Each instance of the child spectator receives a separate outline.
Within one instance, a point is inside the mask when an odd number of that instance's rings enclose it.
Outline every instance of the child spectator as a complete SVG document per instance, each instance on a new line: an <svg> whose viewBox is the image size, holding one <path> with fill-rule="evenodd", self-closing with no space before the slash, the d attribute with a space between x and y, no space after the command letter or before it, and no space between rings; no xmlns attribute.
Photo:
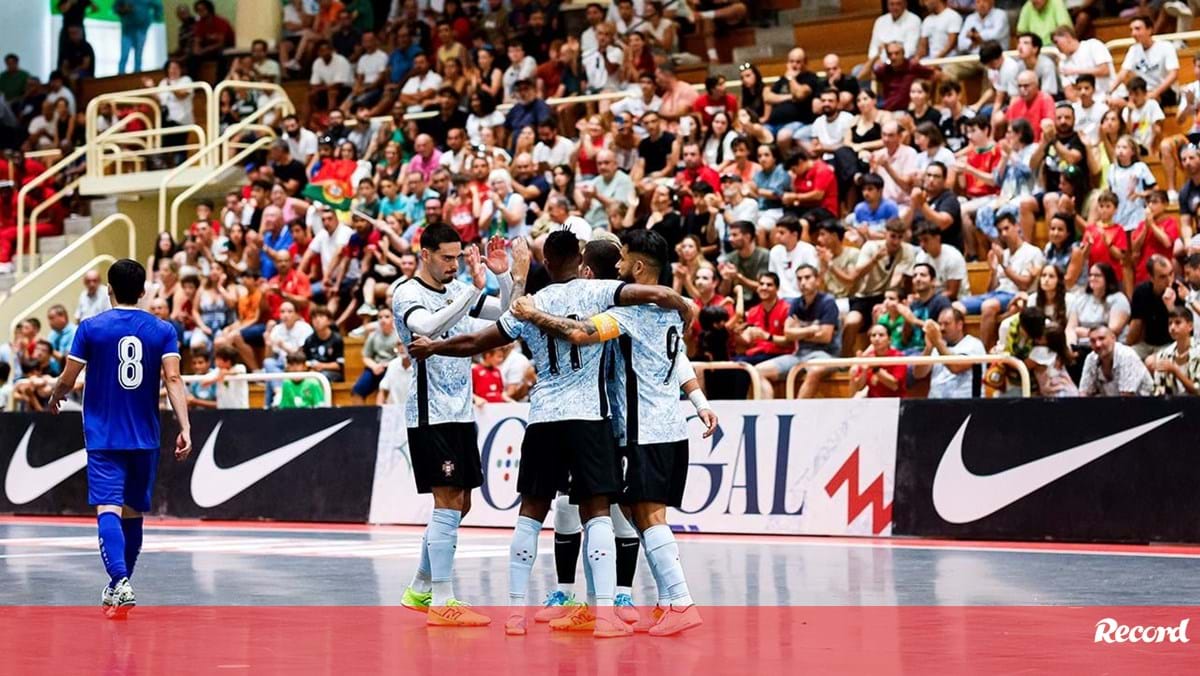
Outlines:
<svg viewBox="0 0 1200 676"><path fill-rule="evenodd" d="M961 206L964 221L964 254L973 255L981 259L986 257L987 240L975 236L975 228L965 228L967 223L971 223L976 212L981 208L992 203L1000 189L995 176L995 171L1002 161L1002 151L992 138L990 120L982 115L968 119L965 124L966 139L969 145L955 165L962 180L963 194L967 199Z"/></svg>
<svg viewBox="0 0 1200 676"><path fill-rule="evenodd" d="M249 409L249 392L248 383L244 381L225 381L228 376L243 375L247 373L245 365L238 362L238 352L234 347L224 346L217 349L215 353L215 367L201 383L207 385L215 385L216 391L215 403L217 409Z"/></svg>
<svg viewBox="0 0 1200 676"><path fill-rule="evenodd" d="M1135 229L1146 208L1145 198L1156 185L1156 180L1147 165L1137 158L1137 145L1133 136L1125 135L1118 138L1115 148L1116 162L1109 169L1107 187L1119 200L1113 220L1123 228L1127 233Z"/></svg>
<svg viewBox="0 0 1200 676"><path fill-rule="evenodd" d="M1162 136L1164 113L1157 100L1148 96L1146 80L1139 76L1134 76L1128 84L1129 101L1122 113L1122 117L1139 147L1139 154L1144 156L1157 153Z"/></svg>
<svg viewBox="0 0 1200 676"><path fill-rule="evenodd" d="M914 332L902 312L901 307L904 303L903 298L903 289L895 286L886 290L880 314L876 322L887 330L892 347L903 352L916 346Z"/></svg>
<svg viewBox="0 0 1200 676"><path fill-rule="evenodd" d="M317 408L328 404L324 399L324 390L316 378L310 377L297 377L283 381L278 407L279 409ZM294 373L307 371L305 353L298 351L288 353L286 360L286 371Z"/></svg>
<svg viewBox="0 0 1200 676"><path fill-rule="evenodd" d="M1139 284L1149 279L1147 264L1151 257L1157 254L1169 259L1174 259L1176 247L1180 244L1179 225L1175 217L1166 215L1168 197L1166 192L1161 190L1151 190L1147 198L1144 218L1130 236L1131 244L1130 258L1134 274L1134 285Z"/></svg>
<svg viewBox="0 0 1200 676"><path fill-rule="evenodd" d="M376 391L386 372L389 364L397 355L398 336L395 331L392 310L385 306L377 310L377 328L365 341L362 351L364 370L353 387L352 394L355 405L363 405L368 397Z"/></svg>
<svg viewBox="0 0 1200 676"><path fill-rule="evenodd" d="M321 372L332 382L342 382L344 378L344 345L341 337L333 327L333 317L329 310L319 306L312 311L311 320L314 333L306 339L303 349L307 359L307 367L311 370Z"/></svg>
<svg viewBox="0 0 1200 676"><path fill-rule="evenodd" d="M215 377L215 372L211 367L210 359L204 351L191 354L191 367L192 375L206 376L203 381L194 381L187 384L188 395L187 400L189 408L196 408L217 409L217 387L215 381L207 382L209 376Z"/></svg>
<svg viewBox="0 0 1200 676"><path fill-rule="evenodd" d="M883 196L884 181L878 174L863 174L859 180L859 187L863 200L856 204L850 224L859 244L876 239L884 239L886 235L885 230L886 223L890 220L899 218L899 209L896 202Z"/></svg>
<svg viewBox="0 0 1200 676"><path fill-rule="evenodd" d="M856 392L867 387L867 398L903 397L906 391L907 367L902 364L893 366L855 366L851 368L851 389ZM870 345L859 353L859 357L888 357L903 356L900 351L891 346L888 329L883 324L874 324L868 332Z"/></svg>
<svg viewBox="0 0 1200 676"><path fill-rule="evenodd" d="M1154 392L1156 396L1171 395L1200 394L1200 346L1195 345L1192 340L1193 326L1192 314L1188 309L1176 306L1170 309L1168 315L1168 332L1175 341L1147 359L1147 366L1150 370L1154 380Z"/></svg>
<svg viewBox="0 0 1200 676"><path fill-rule="evenodd" d="M480 406L486 403L502 403L510 400L506 395L503 377L499 367L504 360L507 351L506 346L489 350L481 354L480 361L472 366L473 397L475 405Z"/></svg>
<svg viewBox="0 0 1200 676"><path fill-rule="evenodd" d="M1105 263L1111 266L1117 275L1118 281L1123 281L1123 272L1128 249L1128 236L1124 228L1113 219L1119 200L1113 192L1106 190L1097 196L1092 212L1096 220L1085 228L1083 243L1087 251L1087 258L1089 265Z"/></svg>

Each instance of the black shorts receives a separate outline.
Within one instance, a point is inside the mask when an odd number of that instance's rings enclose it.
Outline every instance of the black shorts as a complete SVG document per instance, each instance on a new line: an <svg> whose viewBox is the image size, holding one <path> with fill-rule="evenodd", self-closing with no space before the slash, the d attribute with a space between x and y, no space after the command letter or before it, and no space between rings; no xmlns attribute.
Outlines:
<svg viewBox="0 0 1200 676"><path fill-rule="evenodd" d="M620 449L626 460L623 490L619 501L623 506L646 502L659 503L677 508L681 506L688 472L689 454L689 443L687 439L674 442L650 444L640 444Z"/></svg>
<svg viewBox="0 0 1200 676"><path fill-rule="evenodd" d="M849 299L849 310L858 312L864 317L864 326L869 327L871 320L874 307L884 302L884 295L879 296L859 297L853 297Z"/></svg>
<svg viewBox="0 0 1200 676"><path fill-rule="evenodd" d="M483 482L481 463L477 444L476 427L474 423L443 423L421 427L408 427L407 432L414 477L418 493L431 493L433 487L454 487L469 490L481 486Z"/></svg>
<svg viewBox="0 0 1200 676"><path fill-rule="evenodd" d="M526 428L522 448L517 488L520 495L548 499L552 499L560 492L568 493L571 503L577 504L583 499L599 495L616 496L621 492L620 465L609 421L566 420L531 424Z"/></svg>

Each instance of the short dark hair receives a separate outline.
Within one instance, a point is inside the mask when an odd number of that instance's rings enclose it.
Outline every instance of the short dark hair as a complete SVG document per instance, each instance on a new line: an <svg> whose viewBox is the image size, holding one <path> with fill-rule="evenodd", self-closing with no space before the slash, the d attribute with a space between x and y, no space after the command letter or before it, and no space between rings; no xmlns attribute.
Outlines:
<svg viewBox="0 0 1200 676"><path fill-rule="evenodd" d="M625 246L628 253L645 257L658 270L664 270L669 262L669 246L666 240L657 231L645 229L636 229L627 233L623 240Z"/></svg>
<svg viewBox="0 0 1200 676"><path fill-rule="evenodd" d="M546 239L543 246L543 254L548 268L559 270L564 265L580 255L578 239L574 233L568 230L560 230L551 233Z"/></svg>
<svg viewBox="0 0 1200 676"><path fill-rule="evenodd" d="M756 228L753 222L743 220L741 221L736 221L727 226L732 230L737 230L745 235L754 236L756 232Z"/></svg>
<svg viewBox="0 0 1200 676"><path fill-rule="evenodd" d="M931 279L936 280L937 278L937 272L933 265L927 262L921 262L913 265L912 268L914 270L918 268L925 268L927 269Z"/></svg>
<svg viewBox="0 0 1200 676"><path fill-rule="evenodd" d="M965 124L967 127L984 130L991 130L991 121L989 117L984 115L976 115L966 120Z"/></svg>
<svg viewBox="0 0 1200 676"><path fill-rule="evenodd" d="M758 277L760 280L765 277L769 279L773 282L776 287L780 287L780 277L774 272L769 271L758 274Z"/></svg>
<svg viewBox="0 0 1200 676"><path fill-rule="evenodd" d="M268 49L268 45L266 41L262 39L256 39L252 41L251 46L252 48L261 45L264 49Z"/></svg>
<svg viewBox="0 0 1200 676"><path fill-rule="evenodd" d="M1010 121L1010 128L1017 132L1019 138L1024 145L1032 144L1035 138L1033 127L1029 121L1023 118L1017 118Z"/></svg>
<svg viewBox="0 0 1200 676"><path fill-rule="evenodd" d="M1095 76L1089 73L1084 73L1076 76L1076 85L1083 83L1086 83L1095 88L1096 85Z"/></svg>
<svg viewBox="0 0 1200 676"><path fill-rule="evenodd" d="M1046 317L1043 310L1039 307L1035 306L1030 306L1021 311L1018 321L1021 327L1028 336L1036 340L1042 337L1045 331Z"/></svg>
<svg viewBox="0 0 1200 676"><path fill-rule="evenodd" d="M884 182L881 176L873 173L867 173L861 175L858 182L860 188L872 187L880 190L884 187Z"/></svg>
<svg viewBox="0 0 1200 676"><path fill-rule="evenodd" d="M215 349L215 358L224 360L234 364L238 363L239 358L239 354L236 348L228 345L224 345Z"/></svg>
<svg viewBox="0 0 1200 676"><path fill-rule="evenodd" d="M995 60L1003 55L1003 47L997 41L989 40L981 43L979 51L979 59L981 63L986 64Z"/></svg>
<svg viewBox="0 0 1200 676"><path fill-rule="evenodd" d="M803 229L800 220L796 215L788 214L782 217L775 223L774 227L781 227L799 235L802 234Z"/></svg>
<svg viewBox="0 0 1200 676"><path fill-rule="evenodd" d="M817 231L824 231L833 234L838 240L842 240L845 234L845 228L837 219L827 219L817 223L816 228Z"/></svg>
<svg viewBox="0 0 1200 676"><path fill-rule="evenodd" d="M1036 49L1040 50L1044 44L1040 35L1032 32L1025 32L1017 34L1017 39L1018 43L1021 38L1026 38L1030 39L1031 43Z"/></svg>
<svg viewBox="0 0 1200 676"><path fill-rule="evenodd" d="M1187 267L1200 268L1200 253L1193 253L1188 255L1183 264Z"/></svg>
<svg viewBox="0 0 1200 676"><path fill-rule="evenodd" d="M915 236L918 238L925 235L930 236L935 236L941 239L943 234L941 229L935 224L931 222L924 222L916 229Z"/></svg>
<svg viewBox="0 0 1200 676"><path fill-rule="evenodd" d="M305 364L307 360L305 354L299 350L290 352L286 354L286 362L288 365L299 364Z"/></svg>
<svg viewBox="0 0 1200 676"><path fill-rule="evenodd" d="M1151 28L1153 26L1153 22L1150 17L1144 14L1136 14L1129 19L1129 23L1140 22L1147 28Z"/></svg>
<svg viewBox="0 0 1200 676"><path fill-rule="evenodd" d="M590 268L595 279L616 279L618 275L617 265L621 256L620 247L614 242L608 239L590 240L585 246L583 252L583 264Z"/></svg>
<svg viewBox="0 0 1200 676"><path fill-rule="evenodd" d="M439 249L442 244L462 243L462 240L459 234L452 226L442 223L430 225L423 230L420 239L421 248L430 251L435 251Z"/></svg>
<svg viewBox="0 0 1200 676"><path fill-rule="evenodd" d="M207 9L209 13L215 14L215 8L213 3L209 0L196 0L193 5L193 8L197 8L203 6Z"/></svg>
<svg viewBox="0 0 1200 676"><path fill-rule="evenodd" d="M146 279L146 270L141 264L134 260L128 259L122 259L115 262L109 267L107 275L108 285L119 305L135 305L144 292Z"/></svg>
<svg viewBox="0 0 1200 676"><path fill-rule="evenodd" d="M1178 305L1174 305L1168 309L1168 319L1180 319L1190 324L1192 324L1194 320L1191 312L1188 308Z"/></svg>
<svg viewBox="0 0 1200 676"><path fill-rule="evenodd" d="M8 53L5 57L5 61L13 60L19 62L19 56L14 53Z"/></svg>
<svg viewBox="0 0 1200 676"><path fill-rule="evenodd" d="M1127 88L1130 93L1136 92L1140 92L1144 93L1147 92L1148 88L1146 80L1140 76L1133 76L1128 83Z"/></svg>
<svg viewBox="0 0 1200 676"><path fill-rule="evenodd" d="M312 309L310 313L310 319L314 319L320 316L332 321L333 319L333 314L326 306L317 306ZM422 239L424 239L423 235Z"/></svg>

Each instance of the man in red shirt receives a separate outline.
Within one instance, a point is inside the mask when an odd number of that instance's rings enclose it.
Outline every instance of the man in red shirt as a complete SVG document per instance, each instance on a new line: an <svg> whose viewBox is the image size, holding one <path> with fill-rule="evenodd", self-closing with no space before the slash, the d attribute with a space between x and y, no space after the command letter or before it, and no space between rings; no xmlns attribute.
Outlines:
<svg viewBox="0 0 1200 676"><path fill-rule="evenodd" d="M480 363L473 365L472 370L473 396L476 405L481 405L485 403L502 403L510 400L506 396L502 374L499 367L503 362L507 353L507 347L500 347L482 353Z"/></svg>
<svg viewBox="0 0 1200 676"><path fill-rule="evenodd" d="M681 197L680 211L684 214L690 214L694 207L694 197L692 193L692 187L695 182L702 181L710 186L714 194L721 194L720 178L715 170L705 164L699 143L689 142L683 146L683 156L685 168L676 175L675 180Z"/></svg>
<svg viewBox="0 0 1200 676"><path fill-rule="evenodd" d="M1040 90L1040 84L1037 74L1031 70L1025 70L1019 74L1017 79L1018 95L1012 102L1004 115L1007 120L1024 119L1028 121L1033 128L1035 140L1040 142L1042 135L1042 120L1054 120L1055 112L1055 102L1051 96Z"/></svg>
<svg viewBox="0 0 1200 676"><path fill-rule="evenodd" d="M910 102L909 94L913 82L918 79L935 80L940 77L940 72L922 65L915 59L906 58L904 45L900 42L891 42L885 45L888 62L875 64L873 73L878 85L878 90L883 101L882 108L886 110L902 112L907 110Z"/></svg>
<svg viewBox="0 0 1200 676"><path fill-rule="evenodd" d="M220 60L224 49L233 46L235 41L234 29L227 20L217 15L213 3L208 0L197 0L193 6L197 14L197 19L193 29L193 51L191 56L197 61L206 60Z"/></svg>
<svg viewBox="0 0 1200 676"><path fill-rule="evenodd" d="M832 167L820 159L814 159L805 149L801 148L786 161L786 168L792 177L794 192L784 193L783 200L784 208L797 214L803 218L806 212L818 207L825 209L834 215L838 214L838 196L836 175Z"/></svg>
<svg viewBox="0 0 1200 676"><path fill-rule="evenodd" d="M726 92L726 78L721 75L712 75L705 79L705 86L706 92L695 100L692 105L693 111L698 113L702 116L705 128L711 126L713 117L719 112L724 111L730 116L731 121L735 118L738 108L738 104L735 98Z"/></svg>
<svg viewBox="0 0 1200 676"><path fill-rule="evenodd" d="M756 364L776 356L792 353L795 349L794 343L776 344L771 337L785 335L784 327L790 311L790 304L779 301L779 277L773 272L766 272L759 276L757 293L761 302L746 312L745 326L737 336L738 349L744 348L744 352L734 357L735 361Z"/></svg>
<svg viewBox="0 0 1200 676"><path fill-rule="evenodd" d="M308 322L310 316L311 282L309 277L295 267L294 260L289 252L280 250L273 255L277 274L268 281L267 299L270 319L276 321L280 320L280 307L284 301L292 303L298 313Z"/></svg>

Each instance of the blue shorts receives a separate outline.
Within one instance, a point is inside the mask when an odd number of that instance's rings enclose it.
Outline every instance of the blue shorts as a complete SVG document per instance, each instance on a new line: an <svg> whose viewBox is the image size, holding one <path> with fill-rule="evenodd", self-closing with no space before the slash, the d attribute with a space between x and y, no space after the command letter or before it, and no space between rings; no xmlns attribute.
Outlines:
<svg viewBox="0 0 1200 676"><path fill-rule="evenodd" d="M160 451L155 450L103 450L87 452L88 499L91 506L108 505L125 505L140 512L148 512L151 508L152 491L155 481Z"/></svg>
<svg viewBox="0 0 1200 676"><path fill-rule="evenodd" d="M990 299L997 300L1000 304L1000 311L1002 312L1006 310L1009 304L1016 295L1012 293L1003 291L993 291L984 294L964 297L960 300L969 315L975 315L981 313L983 303Z"/></svg>
<svg viewBox="0 0 1200 676"><path fill-rule="evenodd" d="M264 337L266 330L266 323L257 323L247 326L239 331L244 341L250 346L260 347L265 345Z"/></svg>

